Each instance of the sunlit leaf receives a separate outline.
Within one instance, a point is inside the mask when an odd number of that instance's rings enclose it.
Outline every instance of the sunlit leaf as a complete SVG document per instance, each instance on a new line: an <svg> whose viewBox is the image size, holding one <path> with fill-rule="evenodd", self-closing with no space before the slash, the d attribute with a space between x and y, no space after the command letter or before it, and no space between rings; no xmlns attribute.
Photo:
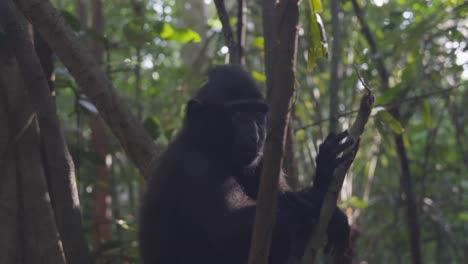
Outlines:
<svg viewBox="0 0 468 264"><path fill-rule="evenodd" d="M306 137L306 135L305 130L299 130L295 133L296 139L299 142L301 142L305 141Z"/></svg>
<svg viewBox="0 0 468 264"><path fill-rule="evenodd" d="M468 212L462 212L458 214L458 219L464 222L468 222Z"/></svg>
<svg viewBox="0 0 468 264"><path fill-rule="evenodd" d="M123 229L127 230L129 229L129 225L128 222L122 219L116 219L115 221L119 227L121 227Z"/></svg>
<svg viewBox="0 0 468 264"><path fill-rule="evenodd" d="M201 38L199 34L192 30L187 28L184 28L180 29L172 27L169 23L162 22L158 22L156 25L159 35L162 39L180 42L185 43L194 42L196 43L201 41Z"/></svg>
<svg viewBox="0 0 468 264"><path fill-rule="evenodd" d="M366 208L368 205L365 201L355 196L352 196L349 201L353 207L357 208L362 209Z"/></svg>
<svg viewBox="0 0 468 264"><path fill-rule="evenodd" d="M319 58L328 56L328 46L325 29L323 25L322 19L318 13L312 10L312 12L309 17L311 18L309 22L310 26L310 31L308 35L309 39L308 62L308 67L314 67L316 64L316 59Z"/></svg>
<svg viewBox="0 0 468 264"><path fill-rule="evenodd" d="M255 48L262 49L264 48L264 38L262 37L256 37L252 42L252 44Z"/></svg>
<svg viewBox="0 0 468 264"><path fill-rule="evenodd" d="M323 9L322 5L321 0L309 0L309 3L313 11L320 12L324 11L323 10Z"/></svg>
<svg viewBox="0 0 468 264"><path fill-rule="evenodd" d="M253 78L258 81L263 83L264 82L266 81L266 77L265 75L261 73L256 71L252 71L251 73Z"/></svg>

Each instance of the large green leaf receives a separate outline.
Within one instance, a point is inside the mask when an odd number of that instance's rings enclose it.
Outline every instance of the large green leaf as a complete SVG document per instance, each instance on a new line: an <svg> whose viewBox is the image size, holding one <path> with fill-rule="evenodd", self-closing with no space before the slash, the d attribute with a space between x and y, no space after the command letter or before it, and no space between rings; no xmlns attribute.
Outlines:
<svg viewBox="0 0 468 264"><path fill-rule="evenodd" d="M321 0L309 0L311 12L309 16L309 31L307 35L309 40L308 61L308 66L313 68L316 64L316 59L319 58L328 56L328 45L326 35L326 33L321 17L318 12L322 10Z"/></svg>
<svg viewBox="0 0 468 264"><path fill-rule="evenodd" d="M392 116L388 111L382 110L375 114L374 119L378 122L382 123L383 124L397 134L402 134L404 131L404 129L399 121Z"/></svg>
<svg viewBox="0 0 468 264"><path fill-rule="evenodd" d="M378 106L386 105L392 102L397 96L401 91L401 87L403 87L399 85L395 87L388 90L381 95L376 98L375 105Z"/></svg>

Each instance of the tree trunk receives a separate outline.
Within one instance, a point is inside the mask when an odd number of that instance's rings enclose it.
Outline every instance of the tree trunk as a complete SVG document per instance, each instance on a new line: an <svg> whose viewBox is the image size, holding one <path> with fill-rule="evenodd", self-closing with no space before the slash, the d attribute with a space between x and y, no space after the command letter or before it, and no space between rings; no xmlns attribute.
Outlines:
<svg viewBox="0 0 468 264"><path fill-rule="evenodd" d="M65 25L65 21L59 13L48 0L17 0L18 5L22 11L52 48L58 55L90 100L97 108L101 116L106 122L120 142L129 157L135 164L143 176L151 175L152 170L159 153L159 151L149 135L143 127L131 113L126 105L117 94L112 84L105 75L89 52L77 41L77 36L70 31Z"/></svg>
<svg viewBox="0 0 468 264"><path fill-rule="evenodd" d="M259 193L257 203L255 222L249 257L249 263L263 264L268 262L272 233L275 222L275 213L277 201L278 182L283 163L287 127L295 86L295 69L297 50L297 35L299 16L299 1L294 0L282 1L277 5L276 1L263 0L263 20L265 44L265 50L269 47L277 50L277 54L270 53L266 50L266 56L277 56L275 65L266 65L267 81L267 88L270 92L270 103L271 107L268 118L267 137L264 149L265 153ZM272 63L271 57L265 63ZM281 24L276 18L281 16Z"/></svg>
<svg viewBox="0 0 468 264"><path fill-rule="evenodd" d="M94 208L94 235L96 248L100 248L102 244L110 239L110 219L111 215L110 172L110 164L107 163L108 147L108 136L106 132L105 124L99 115L95 114L90 117L91 139L92 148L104 163L95 163L95 169L96 177L95 182L95 186L93 190ZM104 13L103 0L92 0L92 28L97 35L104 35L105 14ZM90 41L94 57L99 64L102 64L103 50L103 43L99 40L94 39Z"/></svg>
<svg viewBox="0 0 468 264"><path fill-rule="evenodd" d="M81 222L81 214L79 208L79 202L74 175L74 166L65 143L63 134L56 114L54 102L49 87L48 80L45 76L31 42L24 29L17 21L18 18L14 6L11 1L3 1L1 24L6 25L5 31L12 46L12 51L16 58L19 71L18 76L24 79L25 86L29 93L30 101L24 100L24 102L19 101L15 102L26 106L29 101L35 107L30 109L29 117L35 110L39 127L37 131L28 132L33 139L30 138L31 144L40 144L40 152L37 157L41 163L37 165L36 172L47 178L47 186L43 187L41 181L36 184L29 182L26 187L31 190L35 186L39 189L34 192L45 193L51 192L46 202L52 204L54 218L50 229L58 228L58 232L50 231L53 235L58 237L58 243L61 249L60 235L64 245L65 255L70 263L90 263L90 258L86 242L84 238ZM31 156L36 150L25 151L18 154L22 159L22 155ZM50 253L50 257L58 261L59 256L54 256L55 251ZM53 239L47 238L48 234L44 234L44 238L35 238L42 243L42 239ZM22 188L23 195L29 195L30 191ZM46 205L41 205L46 211ZM7 67L14 67L9 63ZM33 173L28 171L19 173ZM25 212L30 210L24 207ZM30 230L25 233L36 231ZM25 125L21 123L17 126Z"/></svg>
<svg viewBox="0 0 468 264"><path fill-rule="evenodd" d="M7 215L16 212L15 216L7 217L6 221L16 218L17 222L11 226L7 225L0 227L12 230L2 234L16 235L16 238L11 237L10 246L3 249L12 252L5 252L5 257L16 261L4 263L44 263L59 264L66 263L61 241L54 217L50 196L47 189L46 178L44 171L43 161L40 150L40 138L37 119L30 96L26 93L26 89L16 61L13 56L6 56L2 54L0 61L0 85L3 98L2 102L6 102L3 108L8 116L8 123L4 126L10 128L10 136L7 150L1 155L12 165L2 179L0 186L4 186L5 180L9 180L10 187L17 187L0 196L5 197L9 192L10 200L13 199L13 203L8 205L13 207L8 208ZM7 8L11 10L13 6L10 1ZM0 5L0 10L5 8L5 5ZM14 176L17 181L12 182ZM12 229L15 225L18 229ZM1 214L5 213L2 208ZM15 200L12 195L16 196ZM11 37L7 39L15 39Z"/></svg>

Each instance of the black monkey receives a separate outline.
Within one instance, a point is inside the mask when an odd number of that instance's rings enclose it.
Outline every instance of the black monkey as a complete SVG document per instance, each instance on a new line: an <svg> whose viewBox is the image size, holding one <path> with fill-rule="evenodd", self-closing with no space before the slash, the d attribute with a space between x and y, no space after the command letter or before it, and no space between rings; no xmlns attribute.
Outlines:
<svg viewBox="0 0 468 264"><path fill-rule="evenodd" d="M163 155L153 176L149 181L140 216L139 243L144 264L188 263L213 264L241 264L247 262L255 212L255 205L262 166L261 155L266 133L266 114L269 108L251 77L238 66L219 66L210 72L208 81L188 104L182 129ZM329 135L320 148L317 158L317 170L313 185L298 192L290 191L283 176L279 185L277 217L273 235L270 257L270 263L295 263L301 258L314 221L318 218L320 208L334 169L341 163L352 161L351 155L337 158L350 144L339 142L348 135L344 132L338 135ZM328 228L327 251L342 255L348 244L349 228L346 217L337 207Z"/></svg>

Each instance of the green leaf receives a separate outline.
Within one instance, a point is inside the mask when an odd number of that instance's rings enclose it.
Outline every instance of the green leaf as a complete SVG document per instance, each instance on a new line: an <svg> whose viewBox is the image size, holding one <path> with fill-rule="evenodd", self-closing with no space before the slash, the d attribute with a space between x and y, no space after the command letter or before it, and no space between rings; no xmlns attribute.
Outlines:
<svg viewBox="0 0 468 264"><path fill-rule="evenodd" d="M150 135L153 138L151 139L156 139L161 135L161 131L160 122L158 118L154 116L153 116L145 119L144 124L144 126L146 130Z"/></svg>
<svg viewBox="0 0 468 264"><path fill-rule="evenodd" d="M375 120L384 124L395 133L400 135L401 134L405 131L404 130L400 122L393 117L390 113L384 110L380 110L382 111L377 112L374 118L375 118Z"/></svg>
<svg viewBox="0 0 468 264"><path fill-rule="evenodd" d="M426 128L429 128L431 125L431 112L430 105L428 101L428 100L425 99L421 101L421 106L420 104L421 110L421 112L424 123Z"/></svg>
<svg viewBox="0 0 468 264"><path fill-rule="evenodd" d="M126 221L122 219L116 219L115 221L117 225L121 228L125 230L128 230L130 227L127 221Z"/></svg>
<svg viewBox="0 0 468 264"><path fill-rule="evenodd" d="M310 25L310 31L308 35L309 40L308 59L308 66L313 68L316 64L316 59L319 58L328 56L328 45L326 37L326 32L321 18L319 14L312 10L312 11L309 17L310 19L309 23Z"/></svg>
<svg viewBox="0 0 468 264"><path fill-rule="evenodd" d="M264 38L262 37L256 37L252 42L252 46L253 46L258 49L263 49L264 47Z"/></svg>
<svg viewBox="0 0 468 264"><path fill-rule="evenodd" d="M323 9L322 5L321 0L309 0L309 3L313 11L318 12L322 12L323 10Z"/></svg>
<svg viewBox="0 0 468 264"><path fill-rule="evenodd" d="M389 132L388 134L382 122L375 120L374 120L375 121L374 123L377 129L377 130L381 136L384 141L384 143L388 146L392 145L391 144L391 141L389 137Z"/></svg>
<svg viewBox="0 0 468 264"><path fill-rule="evenodd" d="M468 212L462 212L458 214L458 218L459 220L464 222L468 222Z"/></svg>
<svg viewBox="0 0 468 264"><path fill-rule="evenodd" d="M62 10L60 11L67 25L75 32L77 32L81 30L81 24L79 20L71 13L65 10Z"/></svg>
<svg viewBox="0 0 468 264"><path fill-rule="evenodd" d="M157 22L156 27L156 28L159 33L160 38L167 40L175 41L179 42L184 43L194 42L197 43L201 41L201 38L199 34L192 30L187 28L178 29L173 27L169 24L164 22Z"/></svg>
<svg viewBox="0 0 468 264"><path fill-rule="evenodd" d="M266 81L266 77L265 75L261 73L256 71L252 71L251 73L253 78L258 81L264 83Z"/></svg>
<svg viewBox="0 0 468 264"><path fill-rule="evenodd" d="M381 95L376 98L375 105L377 106L386 105L392 102L395 97L400 93L401 89L402 86L398 85L399 86L390 89L385 92Z"/></svg>
<svg viewBox="0 0 468 264"><path fill-rule="evenodd" d="M352 196L349 201L353 207L357 208L362 209L366 208L368 205L365 201L355 196Z"/></svg>

